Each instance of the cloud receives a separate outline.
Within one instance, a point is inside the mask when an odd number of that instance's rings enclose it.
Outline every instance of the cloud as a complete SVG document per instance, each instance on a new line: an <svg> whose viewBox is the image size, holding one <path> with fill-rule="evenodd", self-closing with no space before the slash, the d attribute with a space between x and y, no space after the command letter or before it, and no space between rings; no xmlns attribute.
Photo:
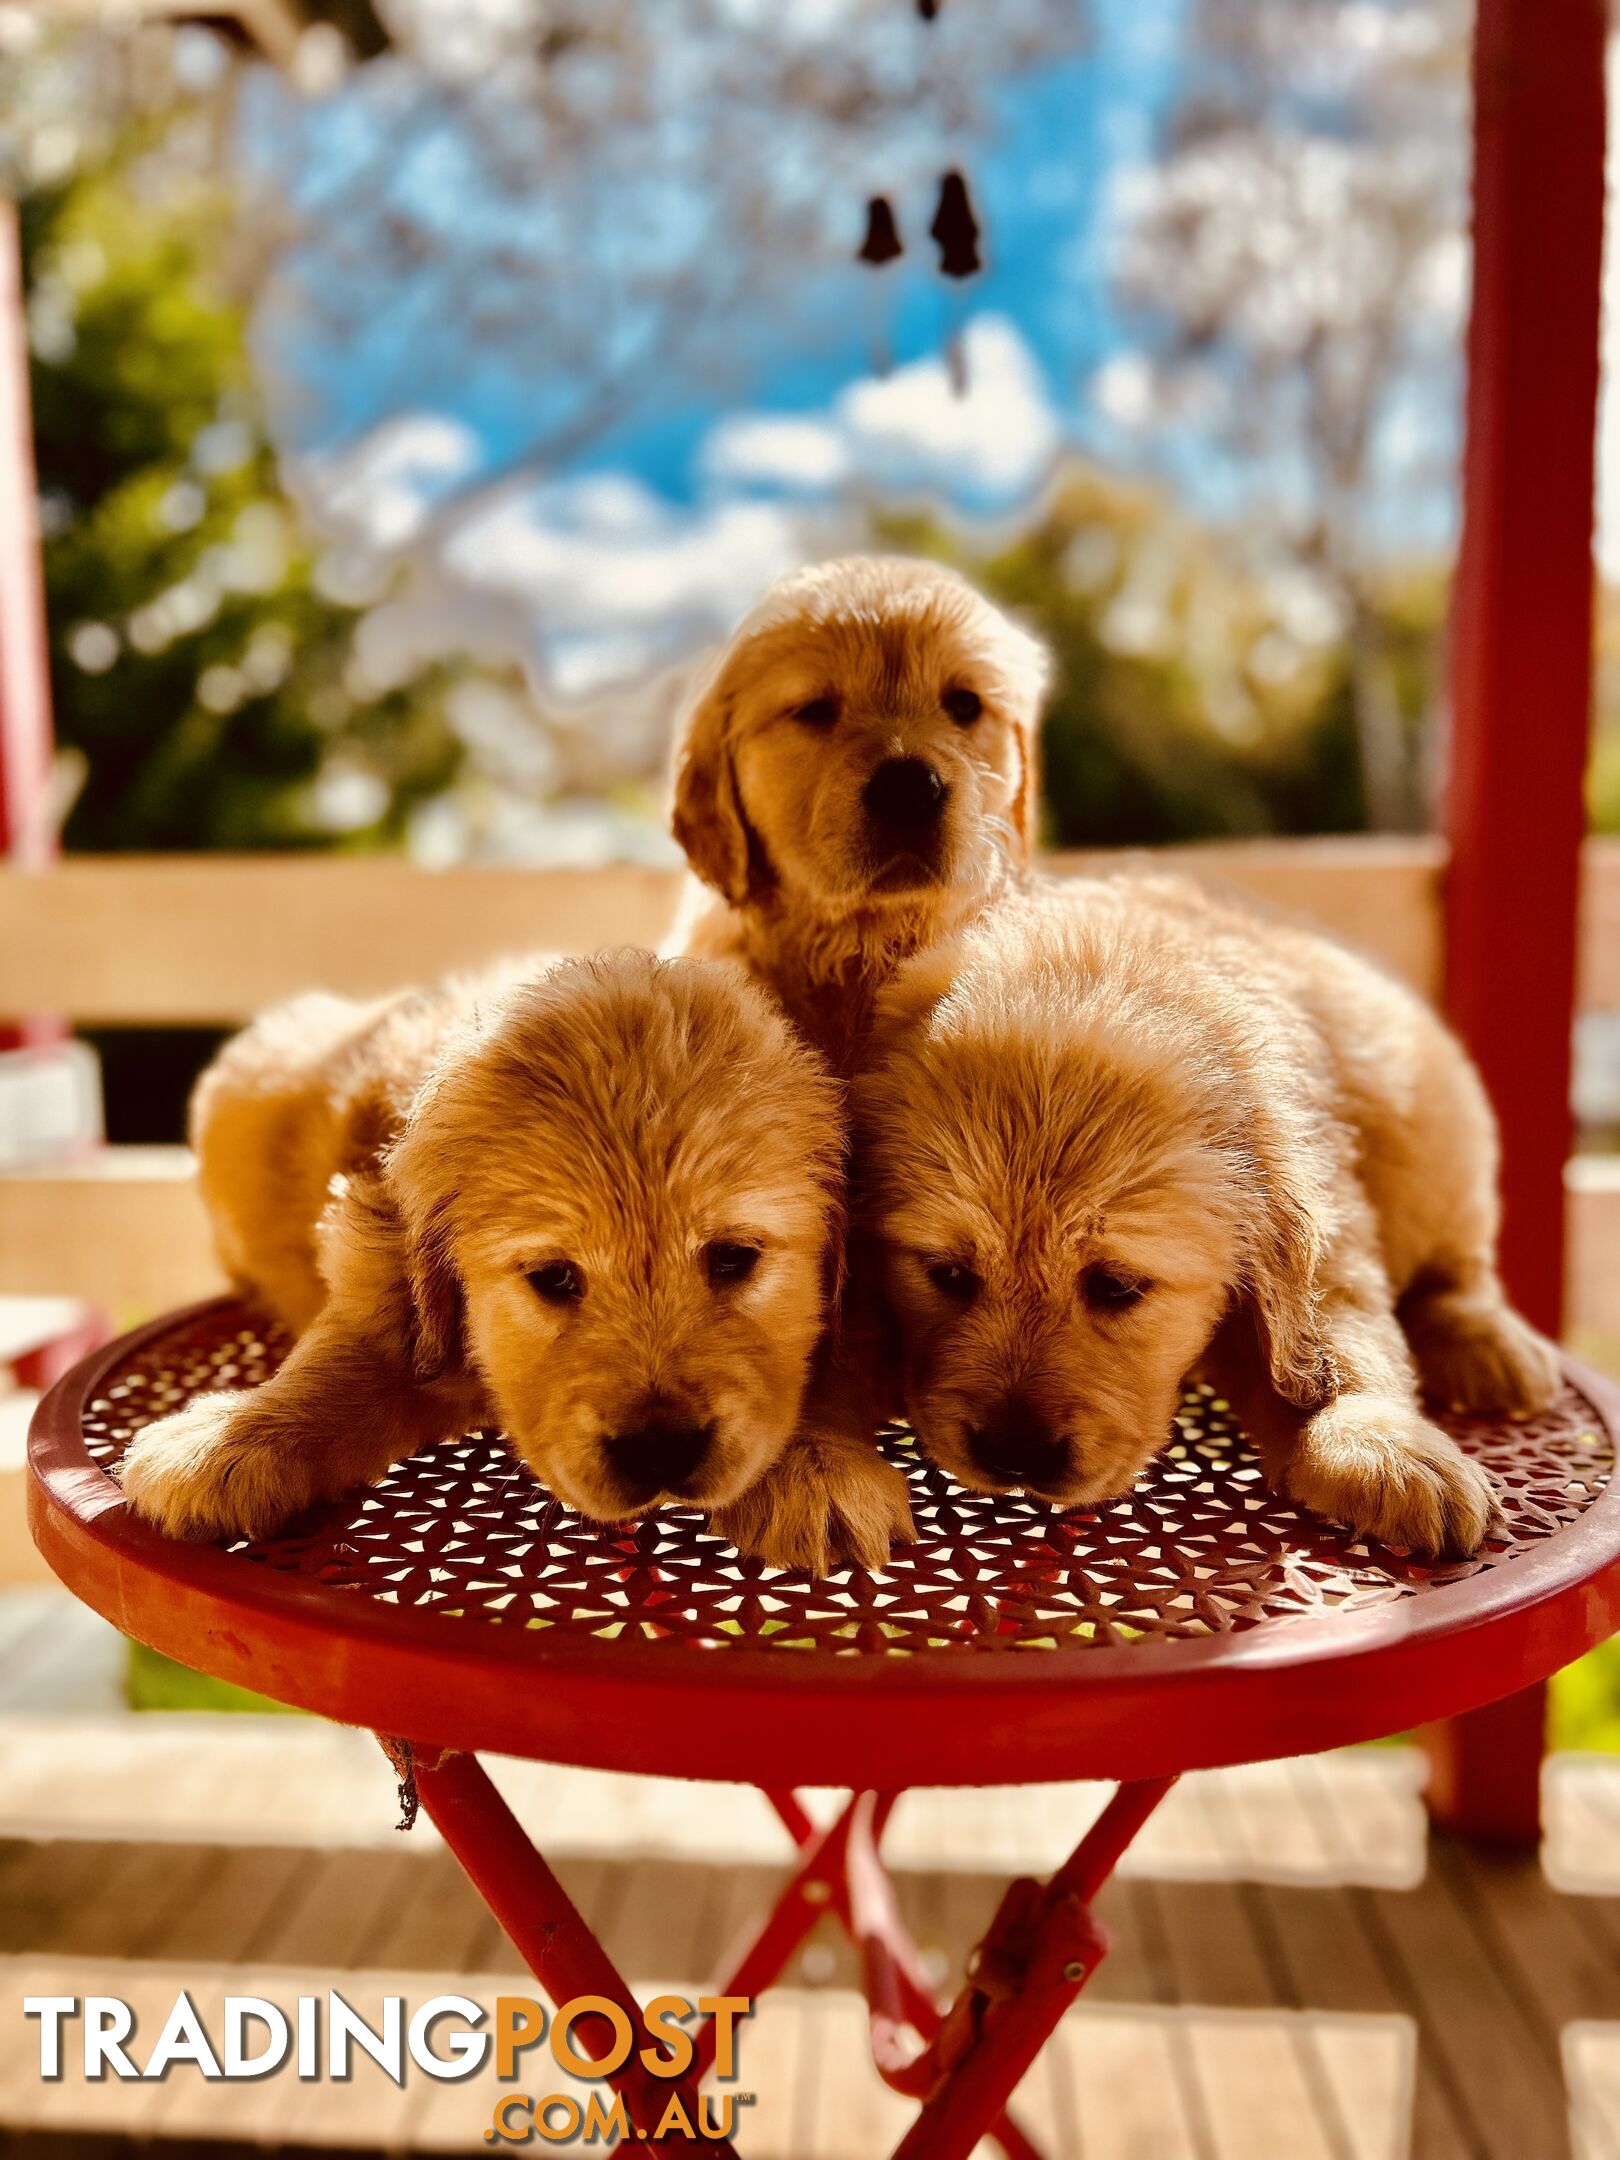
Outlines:
<svg viewBox="0 0 1620 2160"><path fill-rule="evenodd" d="M723 637L773 579L818 554L850 543L849 536L799 505L739 497L675 506L626 474L608 473L513 488L482 506L437 549L408 555L401 584L368 612L359 632L359 653L369 673L380 681L401 680L446 653L464 653L488 667L519 666L560 725L569 705L586 715L597 700L617 698L684 665ZM647 722L639 707L609 728L606 764L621 773L642 770L650 754Z"/></svg>
<svg viewBox="0 0 1620 2160"><path fill-rule="evenodd" d="M711 484L760 486L807 494L832 491L853 481L872 494L945 496L971 507L1000 505L1032 492L1047 476L1063 439L1059 418L1040 364L1009 320L989 314L972 319L962 332L960 388L944 358L932 358L847 385L824 414L777 415L746 413L730 416L712 430L700 455L700 471Z"/></svg>
<svg viewBox="0 0 1620 2160"><path fill-rule="evenodd" d="M723 499L691 508L675 507L628 475L606 473L513 492L456 535L443 552L443 571L454 583L522 597L536 617L549 687L560 697L584 697L684 656L725 634L768 583L805 559L800 518L786 506L751 499Z"/></svg>
<svg viewBox="0 0 1620 2160"><path fill-rule="evenodd" d="M484 458L479 439L467 425L449 415L411 412L386 421L358 441L335 452L288 460L288 478L294 493L313 507L322 523L339 529L347 540L382 549L398 549L415 537L435 500L477 470Z"/></svg>
<svg viewBox="0 0 1620 2160"><path fill-rule="evenodd" d="M787 491L813 493L842 485L851 473L851 448L836 425L815 417L743 413L721 422L708 436L701 454L701 470L712 484L736 483L773 486Z"/></svg>
<svg viewBox="0 0 1620 2160"><path fill-rule="evenodd" d="M1047 474L1060 443L1060 426L1037 361L1010 321L994 316L974 319L963 332L964 389L957 391L944 360L932 359L850 385L839 397L837 411L857 465L871 482L900 492L922 487L962 496L1004 500L1032 490Z"/></svg>
<svg viewBox="0 0 1620 2160"><path fill-rule="evenodd" d="M464 652L490 666L521 665L544 701L583 709L683 665L725 636L771 580L810 559L864 543L867 501L925 496L975 508L999 507L1032 491L1047 476L1060 444L1059 421L1038 363L1010 323L993 315L972 320L963 333L964 386L959 393L943 358L847 384L821 412L728 414L710 430L697 456L698 499L672 503L626 469L510 482L426 533L433 507L480 467L484 454L473 432L451 417L420 413L393 420L342 453L303 462L298 485L338 544L323 571L356 600L378 599L360 635L363 663L379 680L399 679L442 654ZM388 571L404 569L385 599Z"/></svg>

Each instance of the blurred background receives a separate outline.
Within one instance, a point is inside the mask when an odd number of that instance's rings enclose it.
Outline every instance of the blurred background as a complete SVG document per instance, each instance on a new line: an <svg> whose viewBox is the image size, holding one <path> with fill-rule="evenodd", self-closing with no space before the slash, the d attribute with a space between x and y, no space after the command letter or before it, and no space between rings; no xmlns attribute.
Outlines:
<svg viewBox="0 0 1620 2160"><path fill-rule="evenodd" d="M1045 745L1044 837L1052 847L1425 828L1439 771L1445 609L1455 540L1466 203L1468 10L1450 0L1006 0L996 7L817 0L781 10L747 0L256 0L233 11L94 0L42 9L0 0L0 187L20 209L57 750L53 812L68 851L399 850L424 863L675 861L662 813L671 721L688 674L774 575L833 551L891 545L950 557L1031 620L1058 661ZM1620 829L1620 434L1605 432L1593 827ZM114 1041L113 1138L170 1139L201 1044ZM1620 1126L1620 1054L1601 1019L1583 1043L1581 1110L1593 1127Z"/></svg>
<svg viewBox="0 0 1620 2160"><path fill-rule="evenodd" d="M65 841L71 849L402 847L425 859L597 860L667 854L660 792L672 710L687 672L775 574L829 551L894 544L951 556L1030 617L1059 659L1047 747L1046 837L1055 845L1423 827L1431 806L1437 654L1455 532L1460 330L1466 295L1466 10L1364 0L1005 0L1002 6L575 0L259 0L232 35L163 8L0 8L0 180L21 206ZM1620 696L1606 684L1593 816L1620 823ZM944 175L958 174L958 230L936 236Z"/></svg>

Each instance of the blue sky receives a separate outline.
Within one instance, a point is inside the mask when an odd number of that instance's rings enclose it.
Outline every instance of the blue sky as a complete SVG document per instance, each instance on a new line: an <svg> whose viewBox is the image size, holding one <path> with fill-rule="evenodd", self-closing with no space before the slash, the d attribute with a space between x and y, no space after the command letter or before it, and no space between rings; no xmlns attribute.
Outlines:
<svg viewBox="0 0 1620 2160"><path fill-rule="evenodd" d="M541 177L518 201L479 192L481 140L425 116L408 79L386 67L322 104L268 100L249 120L248 145L301 200L319 237L340 234L347 176L380 156L394 200L438 229L425 265L374 280L331 343L295 304L261 326L284 389L274 412L299 496L350 552L355 592L404 559L412 576L374 619L383 667L400 671L452 649L521 662L546 697L581 707L678 664L726 632L774 575L816 556L870 544L873 505L915 504L1008 524L1040 500L1066 445L1172 485L1205 518L1231 518L1256 492L1299 494L1285 427L1275 449L1223 454L1209 428L1108 419L1094 384L1109 361L1116 382L1143 328L1123 320L1110 282L1110 250L1120 182L1154 160L1165 122L1186 85L1185 0L1091 0L1088 37L1041 67L991 85L989 125L966 146L887 134L837 138L838 173L823 185L827 137L784 129L779 166L760 166L758 129L777 153L771 112L668 93L641 134L603 128L586 161L529 164ZM683 319L668 306L670 264L735 265L729 249L700 250L707 234L734 232L733 171L787 177L812 206L815 243L764 269L766 284L707 299L693 353L679 351ZM664 339L629 401L567 454L522 467L522 485L485 491L605 375L601 291L650 265L660 301L619 336L652 324ZM447 290L455 268L501 248L520 262L535 230L552 234L544 275L470 285L531 304L525 339L479 333ZM986 269L966 284L941 280L927 232L940 170L959 161L967 170L984 229ZM1455 500L1444 478L1421 495L1395 485L1380 495L1395 546L1444 544ZM880 273L854 260L871 186L893 190L907 253ZM1453 412L1429 383L1396 415L1408 439L1445 449ZM735 169L707 132L740 111L751 117L738 140L755 161ZM559 327L574 289L589 296L572 347ZM344 275L316 246L314 286ZM945 358L953 348L965 361L965 396ZM372 259L359 247L351 275L364 279Z"/></svg>
<svg viewBox="0 0 1620 2160"><path fill-rule="evenodd" d="M931 202L900 200L910 251L881 275L854 264L827 270L810 332L802 314L774 336L769 322L737 322L737 363L721 400L691 391L648 400L559 469L629 473L671 503L688 503L707 483L703 446L728 408L775 415L824 412L851 385L871 376L879 347L896 370L936 356L968 315L1008 321L1026 346L1064 433L1085 441L1091 431L1084 386L1124 337L1108 290L1104 221L1111 183L1120 170L1148 158L1177 75L1178 34L1185 0L1092 0L1089 49L997 89L993 139L975 156L970 175L986 233L987 269L967 286L950 286L935 276L925 230ZM522 451L533 434L539 390L524 357L455 346L434 316L430 289L406 287L390 294L356 341L334 354L303 335L296 314L269 326L279 365L302 394L283 406L285 429L301 449L328 450L403 412L430 411L461 424L478 444L480 461L497 468ZM298 186L307 202L330 190L376 120L340 97L317 111L288 139L305 165ZM452 144L415 151L449 195L456 160Z"/></svg>

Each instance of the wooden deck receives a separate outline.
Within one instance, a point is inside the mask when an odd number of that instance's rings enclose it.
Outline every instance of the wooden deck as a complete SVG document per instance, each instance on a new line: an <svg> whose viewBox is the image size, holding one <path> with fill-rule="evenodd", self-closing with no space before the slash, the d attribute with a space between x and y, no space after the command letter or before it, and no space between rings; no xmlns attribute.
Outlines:
<svg viewBox="0 0 1620 2160"><path fill-rule="evenodd" d="M1620 2160L1620 1761L1562 1758L1550 1766L1548 1844L1542 1861L1495 1860L1428 1837L1410 1751L1368 1750L1184 1780L1102 1901L1114 1950L1019 2097L1022 2115L1067 2160ZM161 2084L40 2084L25 1993L113 1994L150 2007L147 2036L184 1985L214 2030L224 1993L291 1998L336 1985L361 2009L380 1994L511 1993L520 1966L426 1823L399 1837L391 1775L368 1739L299 1719L121 1716L107 1707L107 1648L49 1591L0 1601L12 1629L0 1689L0 2157L118 2160L118 2155L478 2151L492 2095L484 2083L389 2085L376 2072L343 2084L206 2085L183 2067ZM754 1793L499 1764L499 1780L636 1986L697 1993L781 1874L787 1840ZM748 2160L861 2160L888 2152L909 2114L869 2071L850 1952L832 1932L816 1939L744 2033L743 2084L760 2095L737 2142ZM958 1973L1009 1873L1050 1868L1101 1801L1097 1787L911 1795L887 1841L906 1915L941 1978Z"/></svg>

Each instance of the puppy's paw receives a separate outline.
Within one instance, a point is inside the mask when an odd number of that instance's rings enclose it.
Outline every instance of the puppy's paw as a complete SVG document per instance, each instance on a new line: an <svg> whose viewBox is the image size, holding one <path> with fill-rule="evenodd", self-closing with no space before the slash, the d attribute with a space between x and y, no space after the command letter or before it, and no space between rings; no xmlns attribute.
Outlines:
<svg viewBox="0 0 1620 2160"><path fill-rule="evenodd" d="M1479 1415L1527 1415L1546 1408L1560 1392L1561 1370L1558 1349L1500 1298L1452 1293L1424 1299L1402 1315L1427 1397L1436 1404Z"/></svg>
<svg viewBox="0 0 1620 2160"><path fill-rule="evenodd" d="M906 1477L883 1458L874 1444L804 1437L794 1439L770 1471L714 1517L715 1526L742 1552L762 1559L772 1566L824 1575L849 1565L875 1572L886 1564L893 1543L915 1540Z"/></svg>
<svg viewBox="0 0 1620 2160"><path fill-rule="evenodd" d="M201 1395L184 1409L146 1428L134 1439L123 1460L119 1479L135 1512L173 1538L201 1541L230 1537L262 1538L272 1534L316 1496L311 1453L287 1442L286 1431L264 1416L254 1391L223 1391Z"/></svg>
<svg viewBox="0 0 1620 2160"><path fill-rule="evenodd" d="M1352 1394L1340 1398L1310 1419L1284 1472L1284 1490L1317 1514L1340 1521L1391 1547L1428 1553L1474 1554L1484 1541L1496 1507L1489 1476L1448 1435L1405 1402L1366 1394Z"/></svg>

